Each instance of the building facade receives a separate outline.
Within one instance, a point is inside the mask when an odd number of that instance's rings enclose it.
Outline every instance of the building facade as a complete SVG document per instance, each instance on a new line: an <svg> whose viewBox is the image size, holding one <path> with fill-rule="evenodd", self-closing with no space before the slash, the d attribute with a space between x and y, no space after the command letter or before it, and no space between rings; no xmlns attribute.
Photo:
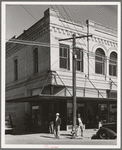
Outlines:
<svg viewBox="0 0 122 150"><path fill-rule="evenodd" d="M11 116L18 130L24 130L24 117L25 113L32 114L33 126L40 131L47 131L50 120L53 120L56 112L60 113L62 120L61 130L66 130L72 123L72 71L73 43L72 39L61 41L61 39L72 38L73 34L77 36L92 35L92 37L86 38L88 37L76 38L76 45L75 53L76 61L76 85L77 107L77 113L80 113L83 118L86 128L94 128L99 121L108 122L116 121L117 109L117 52L118 54L117 30L105 26L90 20L86 20L86 26L61 18L59 12L55 10L49 9L44 12L44 17L19 36L11 38L6 44L6 114Z"/></svg>

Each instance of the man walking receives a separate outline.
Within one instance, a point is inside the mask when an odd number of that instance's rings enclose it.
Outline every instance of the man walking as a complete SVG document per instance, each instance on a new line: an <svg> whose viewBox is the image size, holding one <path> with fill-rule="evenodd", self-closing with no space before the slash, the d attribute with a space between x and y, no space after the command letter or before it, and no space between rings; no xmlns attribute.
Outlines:
<svg viewBox="0 0 122 150"><path fill-rule="evenodd" d="M54 122L54 132L55 138L59 139L60 138L59 135L60 128L61 122L61 118L59 118L59 113L56 113L56 118Z"/></svg>
<svg viewBox="0 0 122 150"><path fill-rule="evenodd" d="M78 132L80 128L81 131L81 137L83 137L83 126L82 117L81 119L80 114L78 114L77 123L78 126L76 132L76 136L78 136Z"/></svg>

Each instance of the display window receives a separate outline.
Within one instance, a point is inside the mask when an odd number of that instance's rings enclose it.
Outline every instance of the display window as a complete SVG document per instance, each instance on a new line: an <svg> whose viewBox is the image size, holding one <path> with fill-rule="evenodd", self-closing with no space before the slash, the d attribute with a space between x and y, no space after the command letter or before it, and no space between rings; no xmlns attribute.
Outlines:
<svg viewBox="0 0 122 150"><path fill-rule="evenodd" d="M111 103L109 106L109 122L116 122L117 118L117 104Z"/></svg>

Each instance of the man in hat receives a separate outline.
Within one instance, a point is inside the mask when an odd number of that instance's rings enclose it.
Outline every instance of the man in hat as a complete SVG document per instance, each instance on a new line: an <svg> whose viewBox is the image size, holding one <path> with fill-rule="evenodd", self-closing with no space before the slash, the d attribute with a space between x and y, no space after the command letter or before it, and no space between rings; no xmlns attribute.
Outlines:
<svg viewBox="0 0 122 150"><path fill-rule="evenodd" d="M55 138L59 138L57 139L61 138L59 136L60 127L61 123L61 118L59 118L59 113L56 113L56 119L54 121L54 132Z"/></svg>
<svg viewBox="0 0 122 150"><path fill-rule="evenodd" d="M76 130L76 136L78 136L78 132L80 128L81 131L81 136L83 139L83 121L82 123L83 120L80 115L79 113L78 115L77 122L77 126L78 126Z"/></svg>

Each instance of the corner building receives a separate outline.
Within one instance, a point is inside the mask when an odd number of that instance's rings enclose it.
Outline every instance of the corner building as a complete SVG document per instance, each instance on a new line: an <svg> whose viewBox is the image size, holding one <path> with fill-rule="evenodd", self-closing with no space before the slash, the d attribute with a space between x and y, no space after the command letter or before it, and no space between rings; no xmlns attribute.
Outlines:
<svg viewBox="0 0 122 150"><path fill-rule="evenodd" d="M15 36L6 43L6 115L11 115L13 122L16 126L16 131L22 131L25 129L24 120L25 113L32 115L33 126L32 130L44 131L48 131L49 122L54 119L56 112L59 112L62 120L61 130L69 130L73 122L72 89L72 54L73 48L72 40L68 40L60 41L60 39L72 38L73 34L80 36L89 34L93 36L91 37L76 38L76 47L75 51L76 57L76 85L77 107L77 114L80 113L84 121L86 128L95 128L99 121L106 122L115 122L117 119L117 55L118 48L117 37L117 30L105 26L90 20L86 20L86 26L61 18L59 12L56 10L49 9L44 12L44 17L28 29L23 31L23 32L20 36L16 37Z"/></svg>

